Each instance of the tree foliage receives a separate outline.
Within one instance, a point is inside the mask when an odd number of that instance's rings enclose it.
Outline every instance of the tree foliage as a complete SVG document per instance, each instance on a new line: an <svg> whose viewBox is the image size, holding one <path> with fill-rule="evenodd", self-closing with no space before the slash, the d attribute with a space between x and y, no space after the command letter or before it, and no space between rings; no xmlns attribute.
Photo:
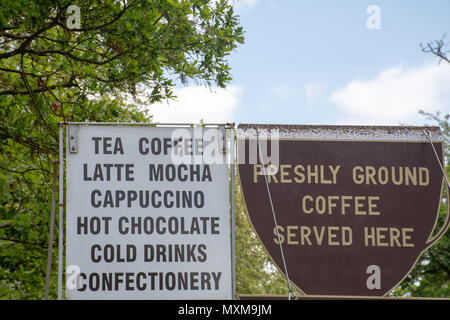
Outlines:
<svg viewBox="0 0 450 320"><path fill-rule="evenodd" d="M11 299L39 299L43 297L50 211L52 168L58 149L58 122L110 121L151 122L151 116L134 105L138 93L145 92L144 104L150 105L154 102L174 97L172 90L176 84L198 83L223 87L231 80L227 57L243 40L243 31L229 1L225 0L101 0L55 0L37 1L15 0L0 0L0 297ZM55 283L53 277L51 293L55 293ZM79 8L80 16L72 8Z"/></svg>
<svg viewBox="0 0 450 320"><path fill-rule="evenodd" d="M286 281L284 277L273 264L258 238L249 221L247 214L242 192L239 184L236 181L235 192L235 206L236 224L235 228L236 236L236 290L237 294L287 294L288 290Z"/></svg>
<svg viewBox="0 0 450 320"><path fill-rule="evenodd" d="M392 295L400 295L426 297L450 297L450 232L447 231L436 244L427 250L420 258L411 272L405 280L393 291ZM443 115L439 112L433 114L422 111L419 112L435 125L437 124L441 129L444 139L444 148L445 168L448 177L450 173L450 167L449 163L450 155L450 114ZM445 41L446 33L441 38L441 39L429 42L424 45L420 44L424 53L430 53L438 59L438 63L450 63ZM441 205L435 232L441 228L448 213L448 202L450 198L449 191L444 185Z"/></svg>
<svg viewBox="0 0 450 320"><path fill-rule="evenodd" d="M440 239L437 243L430 248L422 255L409 275L392 293L394 295L424 297L450 297L450 232L447 231ZM439 125L444 137L444 154L446 161L446 167L447 177L450 173L450 165L448 165L448 161L450 153L450 122L449 124L450 115L442 116L440 113L432 114L421 111L421 114L425 116L430 120ZM446 186L443 186L440 210L434 234L441 228L448 213L448 191Z"/></svg>

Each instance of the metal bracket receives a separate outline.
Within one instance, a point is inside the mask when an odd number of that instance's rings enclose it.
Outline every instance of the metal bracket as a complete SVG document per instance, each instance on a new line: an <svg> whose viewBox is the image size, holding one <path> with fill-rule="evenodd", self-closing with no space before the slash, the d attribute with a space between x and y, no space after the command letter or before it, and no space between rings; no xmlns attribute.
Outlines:
<svg viewBox="0 0 450 320"><path fill-rule="evenodd" d="M77 153L78 151L78 126L74 125L69 125L67 126L68 132L68 144L69 152L73 154Z"/></svg>
<svg viewBox="0 0 450 320"><path fill-rule="evenodd" d="M222 154L226 155L227 153L227 137L226 130L225 126L220 126L218 127L219 133L219 152Z"/></svg>

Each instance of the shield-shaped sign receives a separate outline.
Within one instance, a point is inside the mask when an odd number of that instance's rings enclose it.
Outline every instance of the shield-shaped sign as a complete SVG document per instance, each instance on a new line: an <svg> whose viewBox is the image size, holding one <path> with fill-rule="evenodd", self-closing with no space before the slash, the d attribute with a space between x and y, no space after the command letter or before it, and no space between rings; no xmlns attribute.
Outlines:
<svg viewBox="0 0 450 320"><path fill-rule="evenodd" d="M279 269L306 295L337 296L382 296L387 294L407 276L422 253L444 233L444 228L432 237L436 225L442 191L443 175L437 156L443 161L442 135L438 127L376 127L342 126L240 125L238 129L238 166L243 195L250 220L263 245ZM436 153L427 138L425 131L430 133Z"/></svg>

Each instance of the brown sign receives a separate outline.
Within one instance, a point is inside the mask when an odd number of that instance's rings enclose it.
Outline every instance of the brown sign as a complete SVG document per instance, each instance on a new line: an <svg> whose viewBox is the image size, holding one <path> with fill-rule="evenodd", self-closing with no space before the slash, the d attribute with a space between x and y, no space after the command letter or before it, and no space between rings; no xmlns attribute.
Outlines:
<svg viewBox="0 0 450 320"><path fill-rule="evenodd" d="M251 222L263 245L281 272L285 273L280 244L282 248L290 280L306 295L349 296L384 296L402 281L411 270L422 253L438 239L431 237L437 220L442 189L443 175L431 145L427 140L423 128L431 132L435 148L442 159L442 136L438 127L369 127L240 125L238 129L238 158L240 179L245 202Z"/></svg>

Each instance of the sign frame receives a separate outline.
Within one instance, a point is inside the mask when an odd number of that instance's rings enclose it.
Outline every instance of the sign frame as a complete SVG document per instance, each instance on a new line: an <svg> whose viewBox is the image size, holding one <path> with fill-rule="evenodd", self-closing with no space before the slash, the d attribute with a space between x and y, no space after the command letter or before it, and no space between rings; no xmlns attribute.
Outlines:
<svg viewBox="0 0 450 320"><path fill-rule="evenodd" d="M64 201L68 196L66 192L65 179L65 164L67 157L67 150L77 152L78 148L77 133L72 129L81 126L105 126L122 127L126 126L141 127L161 127L177 129L180 128L215 128L221 130L223 134L223 145L221 146L225 152L225 158L228 169L228 173L229 211L228 215L230 230L229 238L230 240L230 261L231 289L230 296L232 300L236 300L236 278L235 255L235 203L234 199L235 187L234 181L235 159L235 136L234 123L153 123L131 122L58 122L59 132L59 188L58 211L58 241L59 245L58 260L58 285L57 290L58 300L64 300L63 292L65 275L64 264L64 255L66 248L64 239L65 233L65 226L66 202Z"/></svg>

